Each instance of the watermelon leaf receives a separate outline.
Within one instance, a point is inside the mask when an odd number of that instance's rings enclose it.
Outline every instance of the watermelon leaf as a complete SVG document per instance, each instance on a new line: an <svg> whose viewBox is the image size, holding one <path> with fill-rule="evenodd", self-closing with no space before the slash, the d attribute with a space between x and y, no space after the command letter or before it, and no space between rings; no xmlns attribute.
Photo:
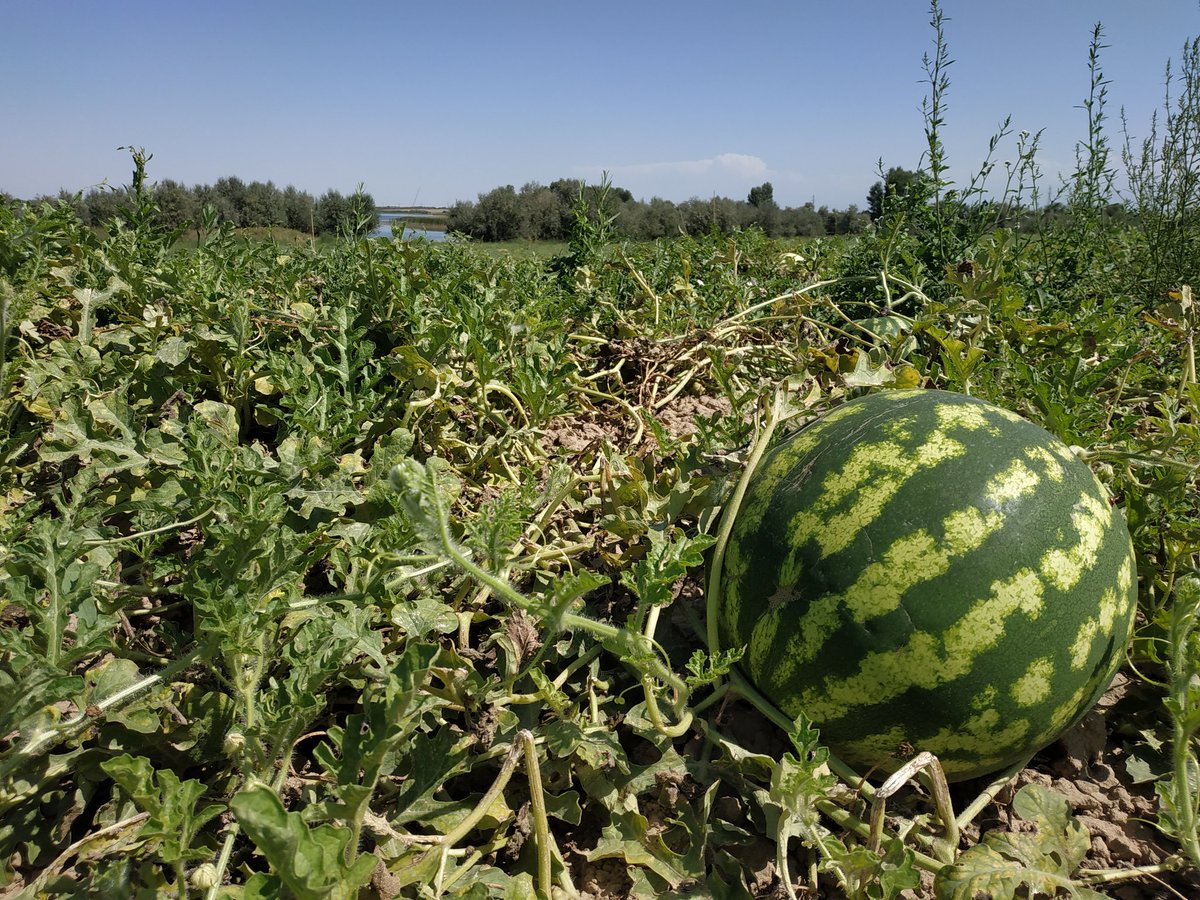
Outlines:
<svg viewBox="0 0 1200 900"><path fill-rule="evenodd" d="M744 654L744 648L739 647L725 650L719 650L714 653L706 653L698 649L694 651L686 666L689 674L685 677L688 687L694 690L702 686L709 684L726 675Z"/></svg>
<svg viewBox="0 0 1200 900"><path fill-rule="evenodd" d="M1089 831L1071 814L1067 801L1062 795L1036 784L1028 784L1017 793L1012 805L1017 814L1037 827L1037 832L989 832L980 843L964 852L955 863L942 869L934 882L937 900L973 900L981 891L997 898L1017 896L1022 885L1028 889L1028 896L1055 896L1062 890L1078 900L1096 900L1104 896L1071 880L1090 847Z"/></svg>
<svg viewBox="0 0 1200 900"><path fill-rule="evenodd" d="M326 824L311 828L304 823L300 813L286 811L275 792L263 784L240 791L229 803L243 829L267 859L285 886L298 898L351 898L369 880L378 860L371 853L360 854L348 865L345 858L346 847L351 837L350 829Z"/></svg>
<svg viewBox="0 0 1200 900"><path fill-rule="evenodd" d="M647 819L638 812L626 812L612 815L612 822L604 828L596 847L586 852L586 858L591 861L606 859L620 859L632 866L640 866L651 871L673 888L688 880L688 873L680 867L681 857L670 849L661 836L651 830Z"/></svg>
<svg viewBox="0 0 1200 900"><path fill-rule="evenodd" d="M901 840L893 837L884 842L881 853L875 853L860 845L853 845L847 849L836 839L826 840L825 849L837 848L820 868L837 873L849 896L868 898L872 900L890 900L899 896L902 891L920 888L921 876L914 863L914 856Z"/></svg>
<svg viewBox="0 0 1200 900"><path fill-rule="evenodd" d="M853 370L843 376L844 383L848 388L863 387L874 387L889 384L895 379L892 370L882 363L877 366L872 366L868 353L859 350Z"/></svg>

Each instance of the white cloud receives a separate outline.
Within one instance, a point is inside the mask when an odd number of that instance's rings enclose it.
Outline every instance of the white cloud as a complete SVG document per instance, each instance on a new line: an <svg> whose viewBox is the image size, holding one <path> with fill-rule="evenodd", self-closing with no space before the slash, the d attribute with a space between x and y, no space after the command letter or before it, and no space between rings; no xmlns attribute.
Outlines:
<svg viewBox="0 0 1200 900"><path fill-rule="evenodd" d="M727 152L706 158L669 161L642 162L620 165L592 165L575 167L575 175L589 180L598 179L605 171L615 185L628 189L641 200L657 195L677 202L696 197L724 196L741 197L754 185L786 174L774 170L761 158L755 155Z"/></svg>
<svg viewBox="0 0 1200 900"><path fill-rule="evenodd" d="M754 177L769 174L769 167L761 158L752 155L733 153L724 153L708 159L639 163L606 167L610 175L616 182L622 178L649 175L673 175L696 176L708 174L731 174L743 177ZM606 168L599 166L583 166L590 173Z"/></svg>
<svg viewBox="0 0 1200 900"><path fill-rule="evenodd" d="M754 177L769 174L769 169L765 162L757 156L731 153L718 155L713 161L718 167L729 170L739 175L747 177Z"/></svg>

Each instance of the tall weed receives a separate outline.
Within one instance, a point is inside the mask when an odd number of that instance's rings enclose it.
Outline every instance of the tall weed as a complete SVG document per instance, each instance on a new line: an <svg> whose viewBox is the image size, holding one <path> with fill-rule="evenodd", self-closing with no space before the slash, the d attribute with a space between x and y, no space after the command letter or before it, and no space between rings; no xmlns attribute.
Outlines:
<svg viewBox="0 0 1200 900"><path fill-rule="evenodd" d="M1131 284L1145 297L1162 299L1169 289L1200 280L1200 37L1184 44L1177 75L1168 62L1165 78L1163 108L1152 116L1148 134L1139 143L1132 137L1125 121L1122 157L1126 169L1136 228L1137 249Z"/></svg>

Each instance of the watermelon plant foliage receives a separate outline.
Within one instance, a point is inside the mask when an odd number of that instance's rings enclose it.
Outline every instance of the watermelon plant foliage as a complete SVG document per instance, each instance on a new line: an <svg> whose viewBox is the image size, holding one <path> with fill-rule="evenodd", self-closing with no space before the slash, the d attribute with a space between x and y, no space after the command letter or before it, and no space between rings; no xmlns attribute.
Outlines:
<svg viewBox="0 0 1200 900"><path fill-rule="evenodd" d="M1193 895L1197 845L1197 571L1200 566L1200 392L1195 373L1196 308L1178 268L1147 257L1148 221L1188 244L1192 218L1139 209L1140 220L1113 221L1089 207L1068 232L1022 208L1022 229L1001 217L982 228L938 161L936 190L889 209L874 231L852 241L775 242L752 230L613 248L593 229L554 267L453 242L343 240L318 247L242 237L210 216L185 235L157 229L147 153L135 152L132 205L99 230L84 226L69 202L0 203L0 892L38 896L318 896L566 897L601 887L618 896L748 898L767 891L895 898L932 872L943 890L1070 892L1153 876ZM1154 801L1165 853L1120 870L1093 871L1078 826L1046 792L1015 804L1038 834L958 838L981 812L1005 803L1001 786L966 780L951 792L957 811L904 784L887 799L830 751L822 724L780 713L739 674L754 650L708 643L703 584L729 546L721 515L780 429L837 414L856 393L902 387L967 393L1014 412L1078 448L1128 522L1136 566L1137 614L1126 673L1136 688L1108 713L1108 751L1120 749ZM1034 763L1053 767L1063 754L1051 746Z"/></svg>

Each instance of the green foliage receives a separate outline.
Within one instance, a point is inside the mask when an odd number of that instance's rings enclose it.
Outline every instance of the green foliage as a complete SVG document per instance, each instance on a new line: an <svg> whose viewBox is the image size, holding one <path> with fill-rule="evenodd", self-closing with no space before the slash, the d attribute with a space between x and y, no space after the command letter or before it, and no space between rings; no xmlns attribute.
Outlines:
<svg viewBox="0 0 1200 900"><path fill-rule="evenodd" d="M206 859L212 850L191 847L196 835L212 819L224 811L222 804L210 803L197 810L197 804L208 790L204 784L194 778L182 783L171 769L164 769L156 773L152 763L144 758L122 754L102 763L101 767L140 809L149 814L138 834L139 841L157 843L156 855L165 863L171 865Z"/></svg>
<svg viewBox="0 0 1200 900"><path fill-rule="evenodd" d="M894 207L911 190L919 187L917 173L901 167L890 167L884 174L880 164L881 180L874 183L868 191L867 200L867 212L873 222L877 221L883 216L886 203Z"/></svg>
<svg viewBox="0 0 1200 900"><path fill-rule="evenodd" d="M187 186L168 178L151 185L145 178L145 165L153 155L129 147L142 174L131 185L119 188L99 186L72 200L84 224L100 228L110 228L115 223L151 222L166 236L201 228L206 210L212 213L216 224L226 223L239 228L267 229L284 227L315 236L319 234L336 235L347 229L362 237L376 226L374 199L360 189L348 197L332 189L317 199L291 185L281 189L271 181L246 183L236 176L221 177L213 184Z"/></svg>
<svg viewBox="0 0 1200 900"><path fill-rule="evenodd" d="M289 191L230 178L200 189L152 181L138 149L129 187L38 204L0 203L0 883L62 896L352 896L374 873L399 896L521 897L575 888L607 869L626 895L748 897L764 889L891 897L946 864L925 854L941 833L920 794L888 820L877 845L864 830L866 786L826 753L811 727L784 721L793 751L771 757L748 748L771 728L738 698L738 648L711 652L697 610L720 514L782 385L798 423L873 383L963 389L1025 414L1081 448L1126 512L1137 551L1144 625L1130 652L1153 703L1135 713L1145 778L1159 780L1159 827L1191 855L1195 831L1194 631L1185 627L1200 549L1195 306L1182 280L1195 256L1187 239L1152 258L1151 236L1185 196L1185 154L1160 172L1170 203L1089 217L1083 249L1066 237L1081 205L976 207L980 196L922 180L860 238L781 243L746 215L771 210L781 235L858 229L863 214L729 201L639 204L617 187L576 218L577 180L519 190L537 237L579 228L570 278L538 259L488 255L469 245L343 239L298 248L238 236L245 219L360 235L371 219L370 199ZM1030 848L988 836L967 863L1081 892L1079 830L1042 800ZM769 857L807 864L793 874L753 863ZM942 130L944 80L926 125ZM181 247L175 228L199 217L197 235ZM615 239L653 235L673 239L615 247ZM1029 187L1027 168L1013 170L1013 191ZM1154 142L1153 161L1182 114Z"/></svg>
<svg viewBox="0 0 1200 900"><path fill-rule="evenodd" d="M773 186L768 182L752 188L745 202L725 197L686 200L678 204L656 196L648 201L635 200L629 190L609 184L606 175L599 184L589 185L577 179L559 179L546 186L531 181L519 189L507 184L478 195L476 201L457 201L448 212L448 230L476 240L497 243L520 241L570 241L579 229L578 209L582 200L592 226L602 226L598 210L604 206L603 244L617 238L642 241L687 234L698 237L716 229L727 234L755 228L772 237L815 237L827 234L857 233L865 227L868 218L853 205L845 210L815 209L811 202L798 207L780 207L774 199Z"/></svg>
<svg viewBox="0 0 1200 900"><path fill-rule="evenodd" d="M1147 135L1138 142L1125 127L1122 157L1128 178L1130 198L1138 224L1135 260L1137 287L1154 297L1181 284L1193 284L1200 280L1197 262L1200 258L1200 158L1200 37L1183 44L1177 73L1168 62L1165 78L1163 110L1154 113Z"/></svg>
<svg viewBox="0 0 1200 900"><path fill-rule="evenodd" d="M286 811L275 792L263 784L240 791L229 803L242 827L272 867L272 875L254 875L245 887L250 896L281 896L280 887L285 888L288 895L304 900L327 898L346 900L358 896L358 889L368 881L375 866L375 859L369 855L354 857L352 862L346 863L346 853L351 837L350 830L326 824L310 828L299 813Z"/></svg>
<svg viewBox="0 0 1200 900"><path fill-rule="evenodd" d="M769 182L766 182L761 185L751 188L747 198L747 202L754 207L761 209L774 203L773 185Z"/></svg>
<svg viewBox="0 0 1200 900"><path fill-rule="evenodd" d="M1027 784L1016 795L1011 808L1025 821L1035 826L1036 831L1006 832L989 832L980 843L962 853L955 864L940 871L935 884L936 896L941 900L969 900L982 892L994 897L1017 897L1024 891L1030 896L1060 896L1062 892L1080 900L1099 900L1103 895L1072 880L1090 848L1090 838L1087 830L1072 814L1067 800L1061 795L1035 784Z"/></svg>
<svg viewBox="0 0 1200 900"><path fill-rule="evenodd" d="M1200 670L1200 640L1195 632L1197 617L1200 613L1200 578L1189 576L1179 580L1176 585L1174 603L1163 611L1169 645L1168 675L1170 679L1165 704L1173 725L1170 745L1173 765L1170 774L1158 780L1155 785L1160 802L1159 827L1180 843L1194 865L1200 866L1200 795L1196 787L1200 782L1200 739L1200 688L1195 674Z"/></svg>

